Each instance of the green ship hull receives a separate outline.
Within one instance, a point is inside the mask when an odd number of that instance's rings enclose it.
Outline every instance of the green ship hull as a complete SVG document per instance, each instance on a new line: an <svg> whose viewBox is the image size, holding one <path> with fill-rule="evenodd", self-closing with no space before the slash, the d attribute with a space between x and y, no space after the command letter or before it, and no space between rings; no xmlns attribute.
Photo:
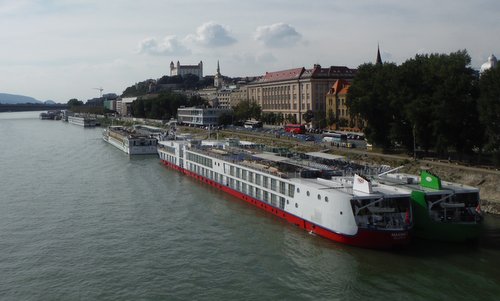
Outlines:
<svg viewBox="0 0 500 301"><path fill-rule="evenodd" d="M425 199L425 193L418 191L412 191L412 206L414 217L414 236L419 238L449 242L465 242L477 240L482 232L482 224L480 221L476 221L471 215L470 220L458 221L450 221L445 218L442 220L435 220L430 215L427 203Z"/></svg>
<svg viewBox="0 0 500 301"><path fill-rule="evenodd" d="M412 209L414 226L413 235L418 238L448 242L462 242L473 241L479 238L482 232L482 217L479 202L479 189L461 184L443 181L437 176L430 171L422 170L419 176L400 173L393 173L387 172L378 176L379 180L385 183L397 186L402 189L407 189L411 194Z"/></svg>

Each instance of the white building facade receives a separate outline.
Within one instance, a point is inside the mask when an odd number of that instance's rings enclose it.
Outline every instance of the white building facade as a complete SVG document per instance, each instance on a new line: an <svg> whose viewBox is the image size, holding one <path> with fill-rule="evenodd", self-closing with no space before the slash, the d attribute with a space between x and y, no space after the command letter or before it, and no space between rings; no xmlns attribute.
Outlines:
<svg viewBox="0 0 500 301"><path fill-rule="evenodd" d="M210 108L188 107L182 107L178 109L177 117L178 123L197 126L219 125L219 118L222 114L232 112L228 109L218 108Z"/></svg>

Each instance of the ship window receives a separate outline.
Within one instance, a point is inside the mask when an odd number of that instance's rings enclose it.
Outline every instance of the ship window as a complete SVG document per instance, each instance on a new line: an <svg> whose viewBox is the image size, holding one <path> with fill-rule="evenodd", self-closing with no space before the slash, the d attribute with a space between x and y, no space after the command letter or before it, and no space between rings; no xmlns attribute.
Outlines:
<svg viewBox="0 0 500 301"><path fill-rule="evenodd" d="M300 190L297 186L297 193L300 193Z"/></svg>
<svg viewBox="0 0 500 301"><path fill-rule="evenodd" d="M298 208L298 205L299 204L295 203L295 207Z"/></svg>
<svg viewBox="0 0 500 301"><path fill-rule="evenodd" d="M280 197L279 200L279 208L284 209L285 205L285 199L282 197Z"/></svg>
<svg viewBox="0 0 500 301"><path fill-rule="evenodd" d="M317 196L318 200L322 199L321 198L321 195L319 193Z"/></svg>
<svg viewBox="0 0 500 301"><path fill-rule="evenodd" d="M325 196L325 202L328 202L329 201L327 196Z"/></svg>
<svg viewBox="0 0 500 301"><path fill-rule="evenodd" d="M307 196L310 196L310 192L308 190L306 193Z"/></svg>
<svg viewBox="0 0 500 301"><path fill-rule="evenodd" d="M277 196L274 194L270 193L271 197L271 204L276 207L277 205Z"/></svg>
<svg viewBox="0 0 500 301"><path fill-rule="evenodd" d="M291 198L292 196L293 198L295 189L294 185L289 184L288 189L288 194ZM298 188L297 189L298 191Z"/></svg>
<svg viewBox="0 0 500 301"><path fill-rule="evenodd" d="M279 183L280 188L280 192L281 194L285 194L285 183L281 181Z"/></svg>
<svg viewBox="0 0 500 301"><path fill-rule="evenodd" d="M287 206L289 204L289 200L287 198L286 202Z"/></svg>

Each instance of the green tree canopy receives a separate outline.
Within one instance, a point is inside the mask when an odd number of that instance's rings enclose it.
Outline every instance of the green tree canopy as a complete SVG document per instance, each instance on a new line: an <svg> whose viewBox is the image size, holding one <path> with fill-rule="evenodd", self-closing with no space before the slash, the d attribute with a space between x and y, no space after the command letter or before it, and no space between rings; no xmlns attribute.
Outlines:
<svg viewBox="0 0 500 301"><path fill-rule="evenodd" d="M156 98L146 98L140 97L132 103L131 112L132 110L132 116L140 118L159 119L166 119L175 118L177 115L177 111L180 106L184 106L189 107L193 106L206 105L205 101L198 96L193 96L189 98L181 94L169 92L159 94Z"/></svg>
<svg viewBox="0 0 500 301"><path fill-rule="evenodd" d="M480 118L481 122L484 126L484 131L486 140L485 143L485 149L493 154L496 165L500 164L500 68L496 66L496 68L488 70L482 74L479 81L480 95L478 103L478 107L480 114Z"/></svg>
<svg viewBox="0 0 500 301"><path fill-rule="evenodd" d="M473 149L482 146L482 136L476 133L481 127L477 110L477 87L475 73L470 67L470 57L464 50L448 54L417 55L398 66L388 63L381 65L366 64L361 65L349 91L348 104L352 115L358 114L367 121L365 133L369 141L386 149L398 144L409 150L413 149L413 140L425 150L433 149L442 154L454 149L459 155L471 153Z"/></svg>
<svg viewBox="0 0 500 301"><path fill-rule="evenodd" d="M257 120L260 120L261 116L261 108L256 102L248 101L250 100L245 100L240 102L233 108L234 114L234 121L245 121L253 118Z"/></svg>
<svg viewBox="0 0 500 301"><path fill-rule="evenodd" d="M67 103L68 106L71 107L83 105L83 101L79 101L78 99L74 98L72 99L70 99Z"/></svg>

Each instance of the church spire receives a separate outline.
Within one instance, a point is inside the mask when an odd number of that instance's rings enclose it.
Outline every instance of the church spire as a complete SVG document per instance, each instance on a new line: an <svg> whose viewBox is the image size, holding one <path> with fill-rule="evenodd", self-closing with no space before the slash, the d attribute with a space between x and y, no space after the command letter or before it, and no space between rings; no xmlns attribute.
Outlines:
<svg viewBox="0 0 500 301"><path fill-rule="evenodd" d="M381 65L383 64L382 61L379 48L379 45L377 45L377 52L376 65Z"/></svg>
<svg viewBox="0 0 500 301"><path fill-rule="evenodd" d="M223 78L220 72L220 70L219 59L217 62L217 69L216 73L214 77L214 86L218 88L220 88L222 87L224 83L223 82Z"/></svg>

